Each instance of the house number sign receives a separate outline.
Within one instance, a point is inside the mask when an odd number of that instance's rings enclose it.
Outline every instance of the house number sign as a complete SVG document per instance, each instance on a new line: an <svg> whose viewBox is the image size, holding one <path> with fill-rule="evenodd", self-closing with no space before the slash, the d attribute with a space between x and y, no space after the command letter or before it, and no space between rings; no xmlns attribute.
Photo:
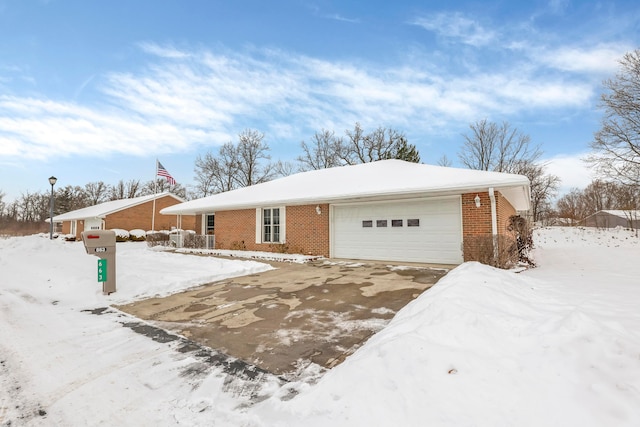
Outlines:
<svg viewBox="0 0 640 427"><path fill-rule="evenodd" d="M107 280L107 260L105 259L98 259L98 282L106 282Z"/></svg>

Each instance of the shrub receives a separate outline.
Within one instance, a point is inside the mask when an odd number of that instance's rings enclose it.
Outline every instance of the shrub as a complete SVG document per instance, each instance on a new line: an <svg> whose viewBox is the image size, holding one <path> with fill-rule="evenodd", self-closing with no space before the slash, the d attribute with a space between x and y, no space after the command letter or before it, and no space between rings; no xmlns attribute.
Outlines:
<svg viewBox="0 0 640 427"><path fill-rule="evenodd" d="M247 251L246 246L244 241L232 241L230 245L230 249L232 250Z"/></svg>
<svg viewBox="0 0 640 427"><path fill-rule="evenodd" d="M528 265L534 267L535 263L529 258L529 253L533 246L533 235L531 227L526 219L518 215L514 215L509 218L509 222L507 229L514 237L518 259L519 261Z"/></svg>
<svg viewBox="0 0 640 427"><path fill-rule="evenodd" d="M500 235L494 237L491 233L482 235L470 236L465 238L463 243L464 247L465 260L470 261L477 261L484 264L500 268L507 269L512 267L517 264L518 260L517 249L515 241L512 237ZM494 252L494 239L496 248Z"/></svg>
<svg viewBox="0 0 640 427"><path fill-rule="evenodd" d="M137 242L146 240L146 232L143 230L139 229L136 229L129 231L129 238L131 241L135 241Z"/></svg>
<svg viewBox="0 0 640 427"><path fill-rule="evenodd" d="M125 242L129 240L129 233L127 230L119 229L112 229L112 231L114 231L116 235L116 242Z"/></svg>
<svg viewBox="0 0 640 427"><path fill-rule="evenodd" d="M207 248L207 236L201 235L196 235L194 231L190 231L184 235L183 240L183 248L199 249L203 249Z"/></svg>
<svg viewBox="0 0 640 427"><path fill-rule="evenodd" d="M146 239L148 247L159 246L170 246L170 241L169 235L168 233L149 231L146 234Z"/></svg>

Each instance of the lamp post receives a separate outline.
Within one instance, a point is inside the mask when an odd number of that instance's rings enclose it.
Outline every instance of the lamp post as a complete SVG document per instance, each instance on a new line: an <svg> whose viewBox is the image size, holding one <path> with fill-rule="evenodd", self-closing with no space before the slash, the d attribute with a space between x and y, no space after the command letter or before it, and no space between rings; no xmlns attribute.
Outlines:
<svg viewBox="0 0 640 427"><path fill-rule="evenodd" d="M53 238L53 221L54 199L54 186L57 181L57 179L54 175L49 178L49 182L51 185L50 208L50 240L54 239Z"/></svg>

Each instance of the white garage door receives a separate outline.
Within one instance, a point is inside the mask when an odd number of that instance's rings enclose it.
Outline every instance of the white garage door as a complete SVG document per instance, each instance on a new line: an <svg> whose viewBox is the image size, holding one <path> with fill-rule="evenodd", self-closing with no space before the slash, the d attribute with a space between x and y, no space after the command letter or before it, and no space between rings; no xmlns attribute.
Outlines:
<svg viewBox="0 0 640 427"><path fill-rule="evenodd" d="M462 245L461 197L449 197L428 200L352 205L336 205L333 209L332 256L338 258L456 264L463 262Z"/></svg>

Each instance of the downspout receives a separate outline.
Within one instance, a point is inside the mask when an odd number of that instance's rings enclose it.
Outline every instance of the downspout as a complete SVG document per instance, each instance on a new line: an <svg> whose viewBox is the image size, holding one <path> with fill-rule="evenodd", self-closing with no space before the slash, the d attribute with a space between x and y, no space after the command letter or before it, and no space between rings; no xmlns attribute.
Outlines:
<svg viewBox="0 0 640 427"><path fill-rule="evenodd" d="M491 211L491 216L493 244L493 253L494 263L498 262L498 241L497 218L497 211L495 194L493 186L488 189L490 199Z"/></svg>

